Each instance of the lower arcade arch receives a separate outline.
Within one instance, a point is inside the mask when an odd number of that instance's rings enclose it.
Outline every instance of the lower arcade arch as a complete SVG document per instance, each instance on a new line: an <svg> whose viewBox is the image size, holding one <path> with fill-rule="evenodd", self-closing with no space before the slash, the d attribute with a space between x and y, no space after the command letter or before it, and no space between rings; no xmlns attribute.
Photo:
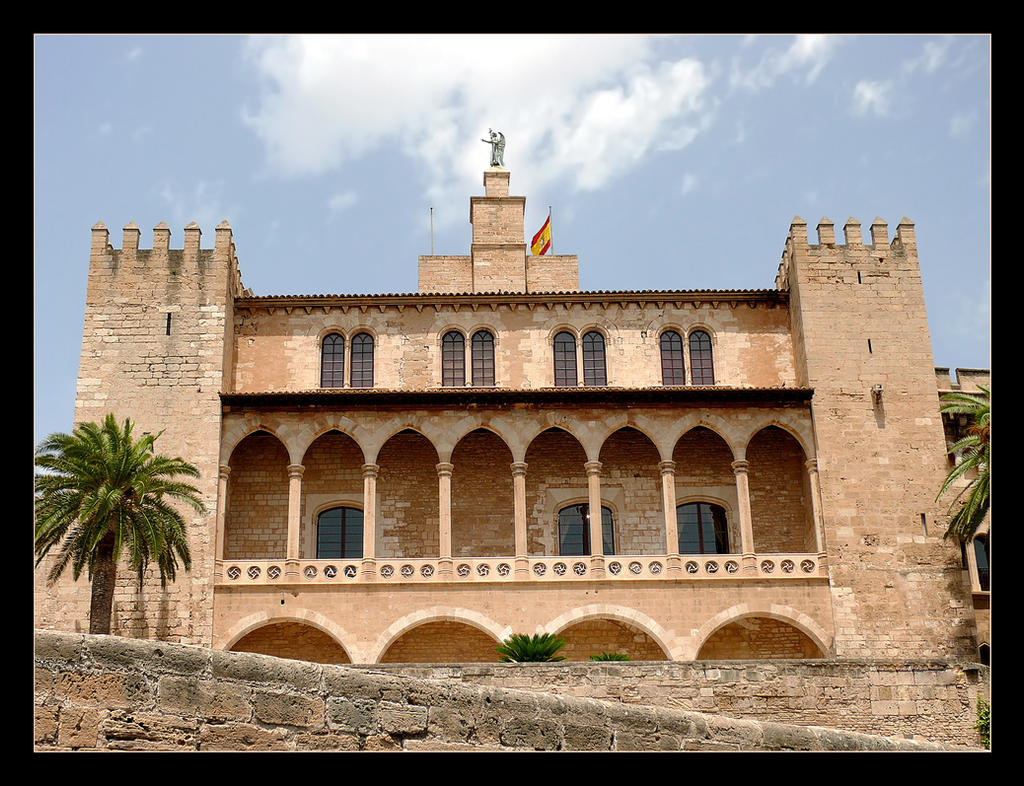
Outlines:
<svg viewBox="0 0 1024 786"><path fill-rule="evenodd" d="M352 662L344 647L340 644L328 633L313 625L303 621L291 619L278 619L259 626L244 634L227 649L233 652L249 652L296 660L327 664L347 664Z"/></svg>
<svg viewBox="0 0 1024 786"><path fill-rule="evenodd" d="M605 653L627 655L631 661L660 661L669 660L668 656L655 639L639 627L623 620L609 617L592 617L571 624L559 631L556 635L567 643L557 654L564 657L565 661L588 661L591 656L599 656Z"/></svg>
<svg viewBox="0 0 1024 786"><path fill-rule="evenodd" d="M720 626L704 639L696 655L696 660L815 659L827 657L822 647L806 632L790 622L767 615L751 614L735 618Z"/></svg>
<svg viewBox="0 0 1024 786"><path fill-rule="evenodd" d="M462 621L446 619L436 619L418 624L406 630L389 644L377 662L382 663L489 663L498 662L499 658L496 648L500 642L489 633L475 626Z"/></svg>

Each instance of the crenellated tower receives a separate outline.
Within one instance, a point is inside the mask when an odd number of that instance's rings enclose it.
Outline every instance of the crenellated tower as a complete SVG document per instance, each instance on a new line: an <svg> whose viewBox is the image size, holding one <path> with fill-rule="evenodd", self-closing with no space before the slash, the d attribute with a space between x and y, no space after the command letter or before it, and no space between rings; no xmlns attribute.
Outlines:
<svg viewBox="0 0 1024 786"><path fill-rule="evenodd" d="M973 652L974 620L969 596L962 590L957 547L943 540L945 506L934 501L945 474L945 444L936 391L935 372L913 222L903 217L890 243L887 224L879 217L870 226L870 242L864 243L860 224L851 217L844 226L845 245L836 244L834 223L823 217L817 226L818 244L809 243L806 222L797 216L791 224L776 284L790 293L791 323L797 385L814 388L812 407L836 631L836 654L841 657L882 656L937 657Z"/></svg>
<svg viewBox="0 0 1024 786"><path fill-rule="evenodd" d="M133 221L124 227L121 250L111 247L108 230L101 222L93 226L83 336L76 395L74 424L101 420L107 413L135 422L135 434L163 432L155 444L158 453L181 457L200 468L199 485L207 510L206 516L187 515L193 569L164 590L154 569L139 593L137 577L121 568L114 602L113 633L208 645L212 634L212 565L219 469L220 393L231 379L234 299L243 293L231 228L225 221L216 228L214 248L200 248L201 228L194 222L185 227L183 248L171 249L171 230L163 221L154 228L152 249L140 249L140 230ZM69 576L50 592L42 585L46 571L37 569L36 626L87 631L90 585L85 577L73 583Z"/></svg>

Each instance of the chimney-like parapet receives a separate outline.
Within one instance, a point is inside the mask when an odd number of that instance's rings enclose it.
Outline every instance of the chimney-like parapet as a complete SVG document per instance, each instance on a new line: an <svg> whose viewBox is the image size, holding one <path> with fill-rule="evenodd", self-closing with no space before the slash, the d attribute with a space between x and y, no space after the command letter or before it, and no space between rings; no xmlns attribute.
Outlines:
<svg viewBox="0 0 1024 786"><path fill-rule="evenodd" d="M870 232L872 239L872 245L876 248L887 248L889 244L887 226L887 222L878 217L871 223Z"/></svg>
<svg viewBox="0 0 1024 786"><path fill-rule="evenodd" d="M916 249L916 236L914 223L904 216L900 221L897 227L896 237L902 247L909 249Z"/></svg>
<svg viewBox="0 0 1024 786"><path fill-rule="evenodd" d="M185 264L194 264L197 260L199 255L201 234L201 228L195 221L191 221L184 229L184 260Z"/></svg>
<svg viewBox="0 0 1024 786"><path fill-rule="evenodd" d="M846 246L858 246L862 245L862 239L861 224L851 216L844 226L844 238Z"/></svg>
<svg viewBox="0 0 1024 786"><path fill-rule="evenodd" d="M154 228L153 251L155 257L166 259L169 253L171 232L166 222L162 221Z"/></svg>
<svg viewBox="0 0 1024 786"><path fill-rule="evenodd" d="M835 236L834 223L826 217L822 217L817 226L818 241L820 245L834 246L835 242Z"/></svg>

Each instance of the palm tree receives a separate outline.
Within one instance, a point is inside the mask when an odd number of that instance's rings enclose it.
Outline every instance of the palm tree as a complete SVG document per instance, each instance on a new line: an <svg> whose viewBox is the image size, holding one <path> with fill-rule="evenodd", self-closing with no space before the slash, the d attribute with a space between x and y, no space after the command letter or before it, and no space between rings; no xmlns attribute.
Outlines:
<svg viewBox="0 0 1024 786"><path fill-rule="evenodd" d="M990 389L979 385L983 396L974 396L962 393L952 393L944 396L940 412L953 415L965 415L972 420L965 436L949 447L948 453L961 453L961 459L947 476L937 496L936 500L969 474L976 471L976 475L953 498L949 510L953 512L945 537L956 538L962 542L971 541L989 509L989 496L991 463L990 452Z"/></svg>
<svg viewBox="0 0 1024 786"><path fill-rule="evenodd" d="M70 564L76 581L86 568L91 582L90 633L109 634L117 566L123 552L127 553L129 566L137 573L141 590L144 571L152 560L159 566L162 587L175 578L179 557L186 571L192 567L185 531L185 520L170 502L182 502L201 514L204 510L197 488L175 478L200 476L197 468L183 460L153 454L153 443L163 432L133 440L131 420L126 419L122 428L110 413L101 424L82 423L71 435L56 432L45 439L35 450L35 541L36 567L56 545L60 547L46 581L52 586Z"/></svg>

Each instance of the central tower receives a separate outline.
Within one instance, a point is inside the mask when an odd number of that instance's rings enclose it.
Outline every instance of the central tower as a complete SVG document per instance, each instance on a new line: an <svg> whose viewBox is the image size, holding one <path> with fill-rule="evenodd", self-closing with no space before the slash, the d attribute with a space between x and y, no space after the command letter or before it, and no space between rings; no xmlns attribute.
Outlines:
<svg viewBox="0 0 1024 786"><path fill-rule="evenodd" d="M579 291L578 261L576 255L528 255L524 232L525 196L509 196L510 172L503 167L493 166L483 172L484 196L471 196L469 220L472 226L471 255L442 255L420 256L418 292L423 293L533 293Z"/></svg>

